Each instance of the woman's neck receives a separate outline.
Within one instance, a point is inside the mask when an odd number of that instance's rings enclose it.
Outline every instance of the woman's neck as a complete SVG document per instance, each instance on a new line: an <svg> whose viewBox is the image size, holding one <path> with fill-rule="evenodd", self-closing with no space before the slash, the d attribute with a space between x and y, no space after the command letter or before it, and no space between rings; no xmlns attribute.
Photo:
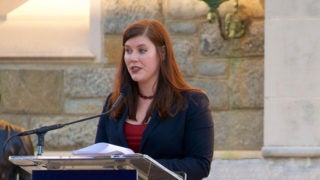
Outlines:
<svg viewBox="0 0 320 180"><path fill-rule="evenodd" d="M154 83L150 84L139 84L139 97L143 98L144 99L152 99L155 94L156 90L156 84Z"/></svg>

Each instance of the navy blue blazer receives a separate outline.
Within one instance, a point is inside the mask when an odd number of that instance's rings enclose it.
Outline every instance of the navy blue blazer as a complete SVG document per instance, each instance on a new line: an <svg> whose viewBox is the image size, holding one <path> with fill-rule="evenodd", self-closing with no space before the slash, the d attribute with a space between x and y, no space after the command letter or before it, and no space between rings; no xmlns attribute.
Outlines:
<svg viewBox="0 0 320 180"><path fill-rule="evenodd" d="M140 149L140 153L148 155L172 171L182 171L186 173L188 180L194 180L201 179L208 176L213 156L213 137L214 139L213 121L211 113L209 109L209 102L208 97L204 94L193 92L185 92L184 96L188 105L186 109L181 111L174 117L169 117L163 120L159 120L157 108L155 111L143 134ZM107 116L101 117L98 124L97 132L95 142L105 142L125 147L128 147L123 128L128 113L128 109L126 109L121 118L116 120L111 119Z"/></svg>

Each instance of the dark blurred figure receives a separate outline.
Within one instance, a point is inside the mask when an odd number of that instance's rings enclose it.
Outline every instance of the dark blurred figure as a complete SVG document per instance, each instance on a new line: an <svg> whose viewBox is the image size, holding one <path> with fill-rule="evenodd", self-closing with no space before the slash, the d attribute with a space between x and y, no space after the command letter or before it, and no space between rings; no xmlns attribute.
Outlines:
<svg viewBox="0 0 320 180"><path fill-rule="evenodd" d="M19 167L20 166L15 165L8 160L9 155L10 156L21 156L34 155L34 149L31 140L29 136L24 136L20 137L18 136L11 139L6 145L5 150L3 148L7 139L11 136L20 132L24 131L24 128L21 127L0 119L0 148L1 146L0 155L0 180L17 180L15 179L24 180L31 180L31 175Z"/></svg>

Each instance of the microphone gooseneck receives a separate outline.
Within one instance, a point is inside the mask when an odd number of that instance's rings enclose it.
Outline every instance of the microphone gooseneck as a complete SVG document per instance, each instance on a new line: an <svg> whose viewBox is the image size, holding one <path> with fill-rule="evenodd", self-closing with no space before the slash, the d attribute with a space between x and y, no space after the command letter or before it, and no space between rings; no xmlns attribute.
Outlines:
<svg viewBox="0 0 320 180"><path fill-rule="evenodd" d="M56 124L48 126L44 126L36 129L26 131L18 133L10 137L7 141L16 136L23 136L33 134L37 134L38 136L38 154L36 155L41 155L42 153L42 147L44 143L44 136L46 132L64 127L65 126L77 123L88 120L103 116L104 115L106 115L112 112L119 104L126 95L127 95L131 88L129 84L125 84L121 89L120 91L120 95L119 96L115 102L109 110L103 113L96 115L88 117L71 122L70 122L63 124ZM5 145L4 148L5 150Z"/></svg>
<svg viewBox="0 0 320 180"><path fill-rule="evenodd" d="M113 111L119 104L122 100L128 93L130 89L131 88L129 84L126 84L121 88L119 97L118 98L112 106L109 111Z"/></svg>
<svg viewBox="0 0 320 180"><path fill-rule="evenodd" d="M126 84L121 88L120 93L121 94L123 94L123 96L126 96L130 90L131 88L132 87L128 84Z"/></svg>

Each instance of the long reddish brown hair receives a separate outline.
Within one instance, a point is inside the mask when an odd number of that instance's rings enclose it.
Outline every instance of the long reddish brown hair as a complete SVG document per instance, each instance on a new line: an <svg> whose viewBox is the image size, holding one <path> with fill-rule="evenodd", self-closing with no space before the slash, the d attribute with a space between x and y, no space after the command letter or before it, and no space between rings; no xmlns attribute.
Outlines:
<svg viewBox="0 0 320 180"><path fill-rule="evenodd" d="M167 31L160 21L156 20L147 19L145 20L138 21L128 26L123 33L123 40L122 45L124 46L127 40L134 37L142 35L148 37L155 46L160 60L160 71L154 99L145 117L145 121L150 117L156 108L158 108L159 116L162 119L174 116L179 111L186 107L186 104L183 97L182 92L187 91L192 91L203 92L202 90L194 88L185 81L181 72L180 71L174 55L172 44ZM128 115L130 119L136 119L136 115L138 98L138 82L133 81L127 69L124 59L124 49L122 50L122 57L115 79L113 92L106 108L109 109L119 96L121 88L125 84L129 84L131 88L127 95L111 115L114 118L119 118L127 105L129 110Z"/></svg>

